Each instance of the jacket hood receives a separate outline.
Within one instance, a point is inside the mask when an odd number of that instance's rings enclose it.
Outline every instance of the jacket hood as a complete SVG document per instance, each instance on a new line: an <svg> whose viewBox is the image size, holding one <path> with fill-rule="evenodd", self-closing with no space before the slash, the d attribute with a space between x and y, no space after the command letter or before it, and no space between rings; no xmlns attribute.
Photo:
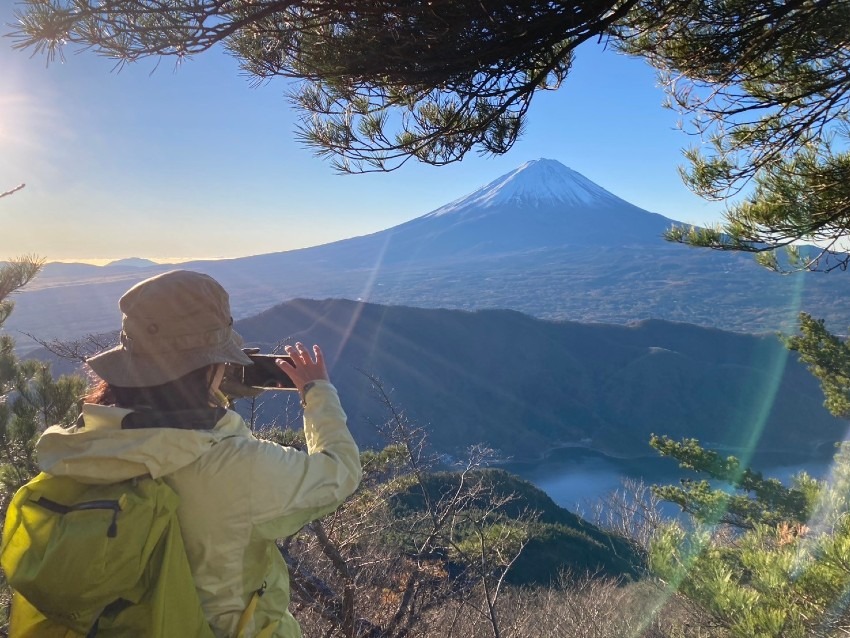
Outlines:
<svg viewBox="0 0 850 638"><path fill-rule="evenodd" d="M228 410L212 430L191 430L163 427L140 429L121 429L121 421L131 410L108 406L85 404L83 408L83 425L67 429L60 426L49 427L41 436L36 446L40 468L44 471L59 476L66 476L85 483L111 483L146 475L158 478L169 474L193 462L220 441L233 436L252 436L244 421L237 413Z"/></svg>

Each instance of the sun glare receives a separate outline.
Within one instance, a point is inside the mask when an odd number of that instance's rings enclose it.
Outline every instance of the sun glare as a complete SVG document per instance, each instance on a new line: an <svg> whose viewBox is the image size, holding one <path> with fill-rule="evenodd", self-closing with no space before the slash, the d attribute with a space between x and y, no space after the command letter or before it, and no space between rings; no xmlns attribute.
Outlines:
<svg viewBox="0 0 850 638"><path fill-rule="evenodd" d="M15 91L0 95L0 159L5 159L10 166L29 166L32 162L41 160L48 149L46 142L65 135L59 125L60 119L56 110L34 94Z"/></svg>
<svg viewBox="0 0 850 638"><path fill-rule="evenodd" d="M22 94L13 94L11 95L0 95L0 151L7 151L9 146L26 146L30 125L28 114L28 106L32 106L26 96Z"/></svg>

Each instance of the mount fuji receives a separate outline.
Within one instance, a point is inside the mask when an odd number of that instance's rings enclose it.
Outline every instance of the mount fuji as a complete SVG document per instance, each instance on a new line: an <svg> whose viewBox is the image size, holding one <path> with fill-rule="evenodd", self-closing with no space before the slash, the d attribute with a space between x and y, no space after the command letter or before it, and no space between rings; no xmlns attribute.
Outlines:
<svg viewBox="0 0 850 638"><path fill-rule="evenodd" d="M572 245L611 246L656 243L674 221L659 215L645 211L612 194L580 174L554 160L542 159L528 162L468 195L411 221L373 235L339 242L330 246L360 245L367 239L386 245L385 261L431 260L439 258L493 255Z"/></svg>
<svg viewBox="0 0 850 638"><path fill-rule="evenodd" d="M674 221L659 215L645 211L612 194L575 171L554 160L541 159L528 162L466 196L403 224L369 235L344 240L305 250L316 259L332 259L347 266L373 262L379 255L382 267L404 265L409 268L436 262L444 264L477 258L501 256L548 248L585 245L606 246L659 243L662 234Z"/></svg>
<svg viewBox="0 0 850 638"><path fill-rule="evenodd" d="M192 262L179 266L212 274L230 291L235 317L251 316L290 298L344 298L387 304L464 309L507 308L548 319L621 323L657 318L747 332L793 329L800 308L812 310L842 331L850 324L850 296L843 293L846 282L840 275L778 276L759 267L748 255L691 249L663 241L661 234L676 221L634 206L555 160L539 159L525 164L461 198L390 229L314 247L229 260ZM41 275L16 298L16 308L5 327L45 338L70 338L114 329L121 323L116 300L132 283L175 266L128 267L49 264Z"/></svg>

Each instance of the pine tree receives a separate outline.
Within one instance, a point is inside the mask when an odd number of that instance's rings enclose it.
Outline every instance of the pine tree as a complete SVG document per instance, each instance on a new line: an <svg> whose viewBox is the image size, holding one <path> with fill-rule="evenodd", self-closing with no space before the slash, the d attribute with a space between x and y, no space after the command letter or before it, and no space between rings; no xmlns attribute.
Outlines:
<svg viewBox="0 0 850 638"><path fill-rule="evenodd" d="M728 207L724 224L708 229L674 229L668 238L697 246L762 253L762 263L776 269L795 268L828 270L849 265L838 240L850 230L850 155L847 151L850 92L850 50L846 35L850 27L850 1L828 0L775 2L771 0L702 0L676 3L669 0L645 0L624 20L620 46L625 52L646 58L660 73L672 107L678 110L702 143L685 152L691 167L683 173L687 184L699 194L721 200L739 191L754 179L754 187L741 202ZM777 259L774 250L798 241L817 242L821 249L792 252L790 263Z"/></svg>
<svg viewBox="0 0 850 638"><path fill-rule="evenodd" d="M21 361L14 352L14 340L6 333L0 336L0 512L5 511L5 506L14 491L38 472L34 447L37 436L46 426L54 424L70 425L79 413L79 405L85 390L85 380L75 376L63 376L54 381L47 365L37 361ZM14 304L9 297L32 280L41 268L41 261L31 257L23 257L0 265L0 328L13 310Z"/></svg>
<svg viewBox="0 0 850 638"><path fill-rule="evenodd" d="M291 96L304 115L300 135L322 154L332 155L338 168L345 171L390 170L413 158L436 165L460 160L473 147L488 153L505 153L519 137L530 101L538 90L558 87L570 69L573 51L580 43L600 37L639 0L575 0L553 3L530 0L442 0L414 2L364 0L343 5L336 2L304 0L260 0L224 3L217 0L180 0L166 3L144 0L30 0L24 3L17 32L18 46L45 52L52 60L66 43L78 44L124 63L150 56L172 56L181 59L204 52L219 42L238 59L242 69L259 83L278 76L300 79Z"/></svg>
<svg viewBox="0 0 850 638"><path fill-rule="evenodd" d="M757 187L744 203L731 207L726 225L693 235L682 229L671 237L699 245L761 252L799 240L825 238L828 244L848 228L848 158L846 152L850 55L845 35L850 27L850 1L838 0L776 2L772 0L604 0L559 2L474 0L435 0L428 3L366 0L351 4L301 0L224 3L214 0L176 0L168 3L132 0L24 0L16 33L17 46L57 56L69 42L125 63L151 56L183 59L222 44L258 83L277 76L299 79L290 96L303 114L301 136L322 154L330 155L342 171L392 170L412 157L435 165L458 161L470 150L499 154L507 152L521 134L531 102L538 91L559 88L573 65L573 51L584 42L599 40L627 54L643 57L658 69L670 103L706 143L688 151L687 183L699 194L722 199L755 178ZM811 257L803 265L818 267Z"/></svg>
<svg viewBox="0 0 850 638"><path fill-rule="evenodd" d="M765 478L762 473L743 466L735 456L722 458L717 452L703 448L695 438L677 442L666 436L653 436L649 444L662 455L677 460L682 469L686 469L706 478L683 478L678 485L653 486L653 492L657 497L675 504L702 524L725 525L740 529L753 529L760 525L801 524L808 520L822 486L805 474L795 477L791 488L776 479ZM724 488L713 487L719 483L724 484Z"/></svg>
<svg viewBox="0 0 850 638"><path fill-rule="evenodd" d="M742 526L725 520L723 490L715 490L722 497L713 503L714 509L694 509L695 528L690 530L678 522L668 525L652 544L649 561L651 570L673 590L695 603L733 636L744 638L800 638L812 636L842 636L850 629L850 615L845 598L850 579L850 446L844 445L836 456L831 481L817 481L801 474L786 492L795 503L802 494L806 513L803 521L797 511L784 518L773 506L777 501L762 502L759 496L750 496L759 513L748 517ZM747 497L734 491L726 494L725 503ZM688 493L700 503L704 493ZM687 446L691 455L695 450L692 444Z"/></svg>
<svg viewBox="0 0 850 638"><path fill-rule="evenodd" d="M653 437L651 444L663 455L678 460L681 467L701 474L707 478L682 480L679 486L654 486L655 495L679 505L693 519L693 530L688 531L681 523L670 524L656 539L650 551L650 568L675 590L700 606L734 636L753 637L841 636L850 631L850 612L845 601L850 581L850 443L842 443L834 457L829 480L816 480L802 472L793 478L790 487L745 467L734 457L724 458L690 438L678 443L666 437ZM850 344L825 330L824 323L803 313L800 333L785 340L821 383L830 413L842 418L850 417Z"/></svg>

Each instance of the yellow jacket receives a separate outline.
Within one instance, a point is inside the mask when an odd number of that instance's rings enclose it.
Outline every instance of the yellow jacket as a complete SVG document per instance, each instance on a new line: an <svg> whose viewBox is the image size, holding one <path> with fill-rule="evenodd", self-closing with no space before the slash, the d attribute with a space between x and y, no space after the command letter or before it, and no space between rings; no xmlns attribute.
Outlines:
<svg viewBox="0 0 850 638"><path fill-rule="evenodd" d="M308 391L304 419L307 453L256 439L238 414L229 410L211 431L170 428L120 429L121 419L131 411L110 406L84 405L84 426L70 429L48 428L37 443L39 464L45 472L90 483L113 482L147 474L163 478L180 496L178 516L189 561L204 612L216 636L233 637L241 614L256 590L267 585L245 634L251 637L267 626L277 624L271 635L280 638L298 638L302 633L288 610L289 588L287 567L275 545L275 539L295 534L303 525L336 509L358 486L361 476L358 450L348 430L335 388L329 382L319 381Z"/></svg>

